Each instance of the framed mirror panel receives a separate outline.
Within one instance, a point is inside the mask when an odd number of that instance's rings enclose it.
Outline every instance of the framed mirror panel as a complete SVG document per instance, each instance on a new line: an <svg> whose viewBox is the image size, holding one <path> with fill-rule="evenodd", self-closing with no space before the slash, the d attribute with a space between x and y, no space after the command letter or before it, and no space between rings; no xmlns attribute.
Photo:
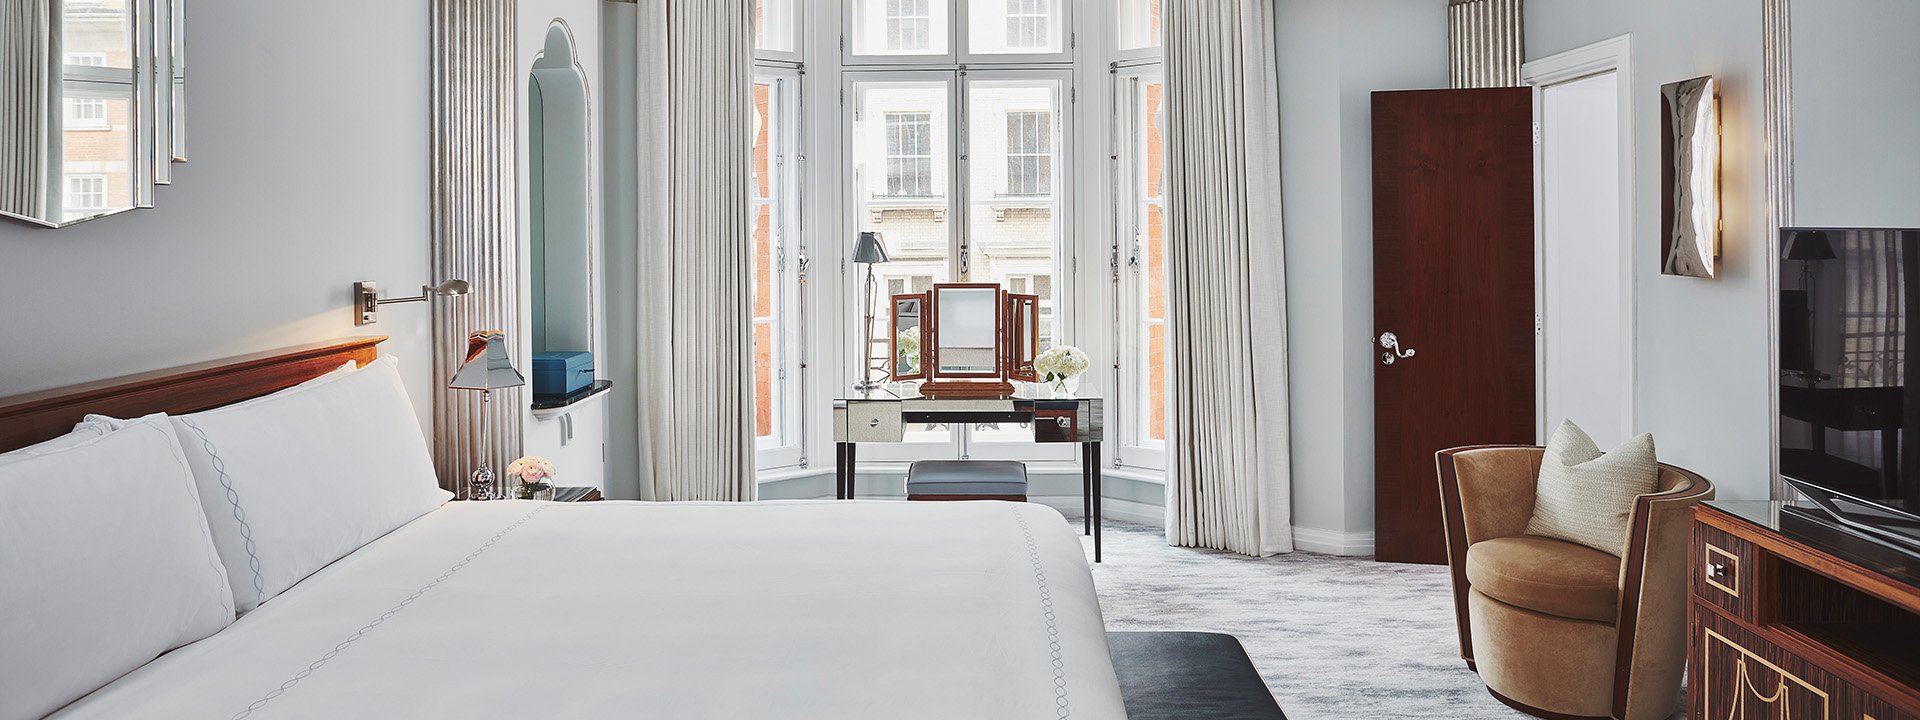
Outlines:
<svg viewBox="0 0 1920 720"><path fill-rule="evenodd" d="M1035 366L1039 343L1039 295L1008 293L1006 304L1006 347L1008 375L1009 379L1030 382L1038 382L1038 375Z"/></svg>
<svg viewBox="0 0 1920 720"><path fill-rule="evenodd" d="M889 344L890 348L891 376L894 380L924 379L927 375L923 339L926 314L929 298L929 293L893 294L890 299L892 307L892 324Z"/></svg>
<svg viewBox="0 0 1920 720"><path fill-rule="evenodd" d="M184 156L184 63L178 60L184 38L184 0L51 0L25 3L0 16L0 215L55 228L154 204L154 185L171 181L171 162Z"/></svg>
<svg viewBox="0 0 1920 720"><path fill-rule="evenodd" d="M1003 332L1002 290L998 284L957 283L934 285L932 292L931 350L928 355L928 371L930 379L999 379L1004 377L1000 342Z"/></svg>

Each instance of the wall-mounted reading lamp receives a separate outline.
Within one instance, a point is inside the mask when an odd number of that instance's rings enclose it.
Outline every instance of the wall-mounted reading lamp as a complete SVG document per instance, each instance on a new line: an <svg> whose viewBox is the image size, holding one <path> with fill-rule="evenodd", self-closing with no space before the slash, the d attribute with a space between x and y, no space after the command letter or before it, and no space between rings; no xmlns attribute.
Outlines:
<svg viewBox="0 0 1920 720"><path fill-rule="evenodd" d="M379 298L375 281L363 281L355 283L354 288L355 303L357 310L356 325L368 325L378 322L378 306L388 304L418 302L425 302L436 296L445 297L453 297L468 294L472 288L469 282L453 278L437 285L423 286L421 295L395 298Z"/></svg>

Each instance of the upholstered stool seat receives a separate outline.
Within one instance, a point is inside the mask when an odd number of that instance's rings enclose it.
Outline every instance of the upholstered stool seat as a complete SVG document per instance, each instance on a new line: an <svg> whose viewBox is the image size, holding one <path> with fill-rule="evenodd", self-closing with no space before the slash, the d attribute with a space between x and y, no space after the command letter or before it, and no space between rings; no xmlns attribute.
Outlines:
<svg viewBox="0 0 1920 720"><path fill-rule="evenodd" d="M917 461L910 466L907 477L907 495L910 500L945 500L994 499L1024 502L1027 496L1028 480L1024 464L1016 461Z"/></svg>
<svg viewBox="0 0 1920 720"><path fill-rule="evenodd" d="M1485 540L1468 547L1465 571L1471 587L1496 600L1525 609L1561 617L1612 623L1618 619L1620 559L1605 552L1557 539L1523 535Z"/></svg>

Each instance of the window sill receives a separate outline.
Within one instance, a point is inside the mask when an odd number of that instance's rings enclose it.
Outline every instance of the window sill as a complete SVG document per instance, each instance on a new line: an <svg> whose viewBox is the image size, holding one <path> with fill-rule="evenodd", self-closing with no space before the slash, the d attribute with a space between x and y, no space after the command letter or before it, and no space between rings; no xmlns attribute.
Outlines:
<svg viewBox="0 0 1920 720"><path fill-rule="evenodd" d="M833 475L834 468L830 466L815 467L786 467L755 471L756 484L764 484L802 478ZM1116 478L1156 485L1166 485L1165 473L1158 470L1128 467L1118 468L1108 467L1102 473L1104 478ZM1074 462L1029 462L1028 466L1031 474L1040 475L1078 475L1080 471ZM862 462L859 467L861 475L876 474L905 474L910 462Z"/></svg>

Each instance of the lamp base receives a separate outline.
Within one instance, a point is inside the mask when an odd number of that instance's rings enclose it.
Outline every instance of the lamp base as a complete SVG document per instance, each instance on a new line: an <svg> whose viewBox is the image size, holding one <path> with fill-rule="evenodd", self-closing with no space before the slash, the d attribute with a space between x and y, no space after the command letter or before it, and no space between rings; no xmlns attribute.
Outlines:
<svg viewBox="0 0 1920 720"><path fill-rule="evenodd" d="M495 475L491 468L483 464L473 472L468 482L467 495L466 500L489 500L498 499Z"/></svg>

